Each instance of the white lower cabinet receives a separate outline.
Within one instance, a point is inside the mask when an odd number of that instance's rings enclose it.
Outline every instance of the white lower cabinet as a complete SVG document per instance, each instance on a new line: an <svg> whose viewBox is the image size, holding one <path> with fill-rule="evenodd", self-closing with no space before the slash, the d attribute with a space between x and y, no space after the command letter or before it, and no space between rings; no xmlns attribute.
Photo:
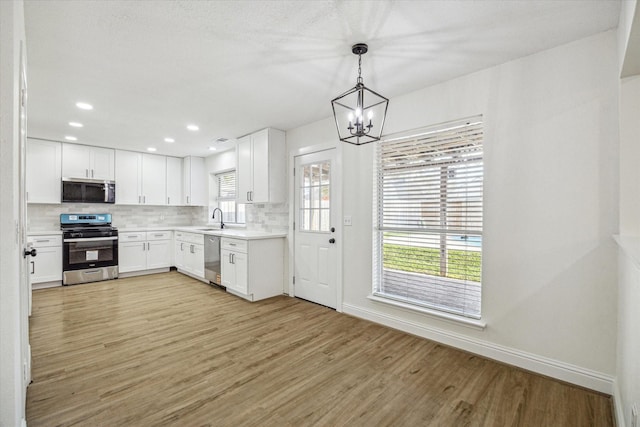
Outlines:
<svg viewBox="0 0 640 427"><path fill-rule="evenodd" d="M172 231L155 231L153 232L125 232L119 234L118 255L119 273L125 273L168 268L172 265L171 251Z"/></svg>
<svg viewBox="0 0 640 427"><path fill-rule="evenodd" d="M31 237L32 247L36 249L37 255L34 257L30 257L30 279L32 284L36 284L48 282L56 282L62 280L62 235L40 235Z"/></svg>
<svg viewBox="0 0 640 427"><path fill-rule="evenodd" d="M227 291L250 301L255 301L283 294L284 274L284 238L275 238L246 240L227 238L221 238L221 277L222 285L226 287Z"/></svg>
<svg viewBox="0 0 640 427"><path fill-rule="evenodd" d="M176 267L180 272L184 272L204 280L204 235L196 233L192 233L175 231L175 242L174 263Z"/></svg>

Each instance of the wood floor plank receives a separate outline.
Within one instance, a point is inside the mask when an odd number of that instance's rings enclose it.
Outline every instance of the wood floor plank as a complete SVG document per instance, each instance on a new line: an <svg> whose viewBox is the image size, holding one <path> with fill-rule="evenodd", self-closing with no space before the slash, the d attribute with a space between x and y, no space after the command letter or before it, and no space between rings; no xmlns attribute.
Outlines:
<svg viewBox="0 0 640 427"><path fill-rule="evenodd" d="M284 296L251 303L175 272L105 282L34 291L30 331L33 359L33 382L28 388L27 419L30 426L342 426L613 426L610 397L530 373L303 301Z"/></svg>

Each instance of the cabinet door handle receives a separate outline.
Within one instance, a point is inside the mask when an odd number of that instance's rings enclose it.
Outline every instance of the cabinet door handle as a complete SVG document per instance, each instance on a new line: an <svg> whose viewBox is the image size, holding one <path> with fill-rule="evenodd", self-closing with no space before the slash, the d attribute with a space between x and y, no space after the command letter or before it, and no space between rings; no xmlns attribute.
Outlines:
<svg viewBox="0 0 640 427"><path fill-rule="evenodd" d="M30 261L31 265L32 265L31 274L35 274L35 263L34 261Z"/></svg>
<svg viewBox="0 0 640 427"><path fill-rule="evenodd" d="M27 190L26 195L26 200L29 201L29 193Z"/></svg>
<svg viewBox="0 0 640 427"><path fill-rule="evenodd" d="M94 171L92 168L91 172L91 176L93 179L94 175Z"/></svg>
<svg viewBox="0 0 640 427"><path fill-rule="evenodd" d="M194 249L194 245L190 245L190 251L191 253L195 253Z"/></svg>
<svg viewBox="0 0 640 427"><path fill-rule="evenodd" d="M146 204L146 196L143 196L143 204Z"/></svg>
<svg viewBox="0 0 640 427"><path fill-rule="evenodd" d="M187 204L188 206L189 202L189 196L186 196Z"/></svg>
<svg viewBox="0 0 640 427"><path fill-rule="evenodd" d="M247 190L246 196L246 200L249 201L250 201L250 194L249 196L250 192L248 191Z"/></svg>
<svg viewBox="0 0 640 427"><path fill-rule="evenodd" d="M183 243L181 243L180 248L181 251L183 251Z"/></svg>
<svg viewBox="0 0 640 427"><path fill-rule="evenodd" d="M48 239L44 239L42 240L35 240L35 242L40 243L45 243L51 241Z"/></svg>
<svg viewBox="0 0 640 427"><path fill-rule="evenodd" d="M147 242L147 250L150 250L150 244L151 243Z"/></svg>
<svg viewBox="0 0 640 427"><path fill-rule="evenodd" d="M167 203L169 206L170 202L170 197L167 197Z"/></svg>
<svg viewBox="0 0 640 427"><path fill-rule="evenodd" d="M143 251L144 251L146 246L145 242L143 242Z"/></svg>
<svg viewBox="0 0 640 427"><path fill-rule="evenodd" d="M139 194L138 199L138 203L141 204L141 197Z"/></svg>
<svg viewBox="0 0 640 427"><path fill-rule="evenodd" d="M89 175L89 169L86 169L85 171L85 175L88 179Z"/></svg>

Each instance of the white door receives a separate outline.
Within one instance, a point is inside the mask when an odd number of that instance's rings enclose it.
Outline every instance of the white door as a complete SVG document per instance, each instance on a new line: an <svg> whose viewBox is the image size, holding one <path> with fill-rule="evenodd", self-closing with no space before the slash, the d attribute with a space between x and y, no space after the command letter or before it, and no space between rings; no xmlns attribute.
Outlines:
<svg viewBox="0 0 640 427"><path fill-rule="evenodd" d="M335 149L332 149L295 157L295 171L294 270L294 292L295 296L333 308L337 307L337 252L336 241L339 235L338 212L336 203L338 199L335 195L335 181L337 174Z"/></svg>
<svg viewBox="0 0 640 427"><path fill-rule="evenodd" d="M28 251L32 251L32 247L27 244L27 234L26 230L27 218L26 179L26 145L27 123L27 91L26 68L26 56L23 41L20 46L20 92L19 115L19 204L19 233L20 244L23 249L23 261L20 267L20 297L21 335L22 347L21 351L23 363L23 389L25 390L31 380L31 350L29 340L29 318L32 306L32 293L29 268L32 255L27 255Z"/></svg>

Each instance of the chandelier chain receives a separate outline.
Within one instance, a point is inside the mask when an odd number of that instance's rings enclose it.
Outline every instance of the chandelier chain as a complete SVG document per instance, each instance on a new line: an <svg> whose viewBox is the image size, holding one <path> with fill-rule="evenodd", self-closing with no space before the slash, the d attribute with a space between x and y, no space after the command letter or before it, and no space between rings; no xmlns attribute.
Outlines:
<svg viewBox="0 0 640 427"><path fill-rule="evenodd" d="M363 55L359 54L358 67L358 77L357 81L358 83L362 83L361 70L361 60L362 56Z"/></svg>

